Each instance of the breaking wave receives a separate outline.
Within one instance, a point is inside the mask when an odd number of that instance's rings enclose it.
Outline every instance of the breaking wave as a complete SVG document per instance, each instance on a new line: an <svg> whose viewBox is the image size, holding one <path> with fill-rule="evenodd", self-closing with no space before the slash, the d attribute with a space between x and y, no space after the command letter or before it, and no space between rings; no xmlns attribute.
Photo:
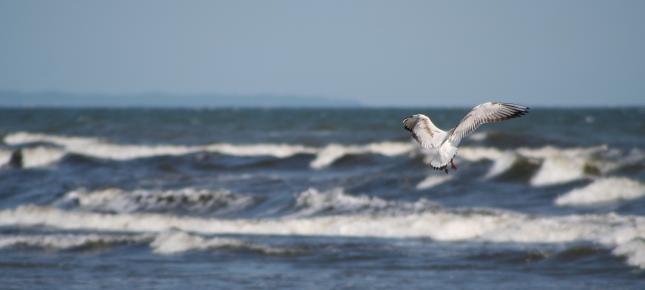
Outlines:
<svg viewBox="0 0 645 290"><path fill-rule="evenodd" d="M170 230L157 235L150 245L155 253L164 255L175 254L188 251L197 250L227 249L258 252L262 254L271 255L281 255L298 254L300 251L296 249L277 247L254 243L238 239L214 237L216 238L207 238L176 230Z"/></svg>
<svg viewBox="0 0 645 290"><path fill-rule="evenodd" d="M431 188L446 182L453 178L452 177L451 175L431 175L426 177L426 178L422 180L416 185L416 189L419 190L423 190Z"/></svg>
<svg viewBox="0 0 645 290"><path fill-rule="evenodd" d="M626 256L628 264L645 268L644 254L645 246L641 241L645 238L645 217L609 214L557 216L537 216L497 210L456 210L436 209L417 213L377 214L360 213L354 214L305 217L289 217L266 219L230 219L202 218L144 213L128 213L116 214L70 211L50 207L22 206L17 208L0 210L0 226L42 226L73 230L116 231L142 233L149 232L158 233L174 230L205 234L295 235L400 238L411 238L420 237L443 241L513 242L518 243L561 243L587 241L599 244L612 249L616 256ZM177 246L163 246L165 242L157 242L161 252L173 252ZM181 236L175 238L171 235L168 239L193 241L191 237ZM211 244L208 240L197 239L197 244ZM370 204L375 201L366 200L361 202ZM192 246L178 246L180 250ZM316 201L312 204L326 204ZM214 240L213 244L222 244ZM208 246L195 246L201 248Z"/></svg>
<svg viewBox="0 0 645 290"><path fill-rule="evenodd" d="M65 207L75 207L88 210L111 212L163 211L180 210L203 212L220 213L234 212L255 204L257 200L252 197L233 193L224 190L220 191L213 191L202 189L187 188L176 190L140 190L128 191L114 188L102 189L104 190L88 191L82 189L71 191L65 194L56 204Z"/></svg>
<svg viewBox="0 0 645 290"><path fill-rule="evenodd" d="M581 148L559 148L551 146L547 146L539 148L519 148L511 150L501 150L496 148L482 147L465 147L460 149L458 157L473 162L484 160L492 160L493 164L485 175L485 179L498 177L506 174L511 171L520 172L519 175L529 175L529 184L537 187L561 184L606 174L616 170L637 160L641 160L645 154L639 154L632 151L628 156L622 156L620 150L612 150L604 146Z"/></svg>
<svg viewBox="0 0 645 290"><path fill-rule="evenodd" d="M387 213L403 213L418 212L438 207L437 205L429 200L423 199L413 203L407 202L386 200L376 197L364 195L352 195L345 193L342 188L337 188L327 191L322 192L314 188L310 188L296 196L295 207L296 213L289 216L296 217L309 216L323 214L373 214L378 213L382 214Z"/></svg>
<svg viewBox="0 0 645 290"><path fill-rule="evenodd" d="M256 252L267 255L283 255L298 254L302 250L264 245L238 239L214 237L208 238L176 230L170 230L155 234L135 234L125 235L103 234L48 234L26 235L0 235L0 249L20 247L39 248L55 250L88 250L130 244L149 244L154 253L163 255L176 254L191 251L197 251L225 249Z"/></svg>
<svg viewBox="0 0 645 290"><path fill-rule="evenodd" d="M607 178L601 178L594 181L590 184L584 187L574 189L556 199L554 204L561 206L590 206L624 200L630 200L640 198L645 196L645 184L627 178L619 177L609 177Z"/></svg>
<svg viewBox="0 0 645 290"><path fill-rule="evenodd" d="M313 169L322 169L330 166L345 156L369 154L388 156L397 156L406 155L415 156L422 154L413 142L381 142L358 145L331 144L320 147L316 147L294 144L231 144L225 143L194 146L168 145L127 145L110 143L98 138L62 136L22 132L8 134L3 140L10 145L21 145L33 143L51 143L61 148L42 146L24 149L24 167L43 166L54 163L69 153L114 160L126 160L165 155L179 155L206 152L244 157L253 156L269 156L277 158L287 158L299 154L314 155L308 166ZM603 175L624 168L630 168L642 163L645 158L645 153L635 149L626 153L603 146L580 148L560 148L552 146L533 148L500 149L493 147L465 147L460 148L456 159L471 162L487 160L494 162L483 178L488 179L504 176L511 172L521 172L530 185L539 187L561 184ZM7 150L0 150L0 162L7 162L11 153Z"/></svg>
<svg viewBox="0 0 645 290"><path fill-rule="evenodd" d="M310 164L311 168L318 169L326 167L342 157L351 154L378 154L386 156L394 156L409 152L414 148L411 143L395 142L383 142L361 145L345 145L333 144L320 148L301 145L277 144L230 144L226 143L195 146L167 145L133 145L113 144L99 138L63 136L22 132L8 134L4 140L6 144L17 145L40 142L44 142L61 146L64 150L53 151L40 157L33 157L34 162L27 162L32 166L42 166L58 161L66 153L79 154L104 159L125 160L165 155L182 155L200 152L206 152L237 156L270 156L278 158L285 158L300 154L312 154L317 156ZM6 152L0 155L0 160L8 159Z"/></svg>
<svg viewBox="0 0 645 290"><path fill-rule="evenodd" d="M310 166L315 169L318 169L326 167L332 164L337 160L344 156L352 154L378 154L386 156L393 156L405 154L411 152L415 148L414 144L397 142L382 142L380 143L374 143L363 145L348 145L350 146L334 144L329 145L321 149L317 154L316 158L311 162Z"/></svg>
<svg viewBox="0 0 645 290"><path fill-rule="evenodd" d="M122 244L128 244L145 242L151 239L151 235L147 234L135 235L116 235L82 234L54 234L50 235L0 235L0 248L19 247L26 247L43 248L59 250L84 249L111 246Z"/></svg>
<svg viewBox="0 0 645 290"><path fill-rule="evenodd" d="M25 148L21 149L22 153L22 167L29 168L45 166L55 162L61 159L65 155L65 151L58 148L39 146L37 147L29 148ZM0 165L8 163L13 152L14 151L8 150L0 150Z"/></svg>
<svg viewBox="0 0 645 290"><path fill-rule="evenodd" d="M63 147L67 152L101 158L119 160L124 160L164 155L181 155L199 152L212 152L238 156L272 156L280 158L288 157L301 153L315 153L317 149L299 145L275 144L258 144L244 145L223 143L198 146L164 145L133 145L113 144L99 138L63 136L22 132L8 134L4 140L6 144L16 145L39 142L51 143Z"/></svg>

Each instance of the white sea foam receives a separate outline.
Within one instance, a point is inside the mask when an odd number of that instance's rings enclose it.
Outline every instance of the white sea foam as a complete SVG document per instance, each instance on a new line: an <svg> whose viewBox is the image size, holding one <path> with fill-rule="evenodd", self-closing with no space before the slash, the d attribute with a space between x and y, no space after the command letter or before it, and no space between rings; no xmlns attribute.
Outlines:
<svg viewBox="0 0 645 290"><path fill-rule="evenodd" d="M374 143L363 145L347 145L331 144L321 149L314 160L310 164L310 168L318 169L326 167L344 156L351 154L378 154L386 156L393 156L405 154L411 152L415 148L412 143L392 142L382 142L380 143Z"/></svg>
<svg viewBox="0 0 645 290"><path fill-rule="evenodd" d="M412 143L394 142L383 142L360 145L347 145L331 144L322 148L293 144L232 144L224 143L193 146L169 145L133 145L115 144L99 138L65 136L20 132L7 135L4 140L7 144L16 145L37 142L46 142L61 146L65 152L80 154L98 158L118 160L125 160L165 155L181 155L199 152L210 152L236 156L272 156L278 158L284 158L299 154L315 154L316 158L309 165L316 170L330 165L338 159L349 154L378 154L388 156L393 156L407 153L414 149ZM35 166L42 165L56 161L63 155L60 150L56 152L50 152L49 156L34 158L36 160L47 160L40 162L32 162ZM8 158L6 153L1 153L0 158Z"/></svg>
<svg viewBox="0 0 645 290"><path fill-rule="evenodd" d="M213 152L238 156L272 156L280 158L287 157L301 153L314 153L318 151L314 148L299 145L277 144L252 144L248 145L230 144L225 143L196 146L166 145L127 145L110 143L103 139L86 137L61 136L55 135L21 132L8 134L4 140L7 144L16 145L37 142L45 142L55 144L63 147L68 152L80 154L100 158L119 160L123 160L164 155L180 155L198 152Z"/></svg>
<svg viewBox="0 0 645 290"><path fill-rule="evenodd" d="M544 160L538 172L530 179L530 184L536 186L544 186L565 183L581 179L585 177L584 170L584 160L575 158L559 157L552 157Z"/></svg>
<svg viewBox="0 0 645 290"><path fill-rule="evenodd" d="M22 206L17 208L0 210L0 225L9 226L44 226L65 229L78 229L102 231L162 232L174 229L196 233L217 234L290 235L344 236L397 238L425 237L443 241L455 241L464 240L494 242L540 243L558 243L580 241L590 241L612 248L617 256L626 256L630 264L645 268L642 258L643 245L635 242L645 238L645 218L612 214L556 216L538 216L499 211L463 211L437 210L406 214L362 214L264 219L225 219L181 217L157 214L110 214L69 211L48 207Z"/></svg>
<svg viewBox="0 0 645 290"><path fill-rule="evenodd" d="M193 211L202 211L207 210L211 212L215 211L219 213L237 211L253 204L254 201L252 197L232 193L226 190L216 191L212 191L203 189L187 188L175 190L141 190L127 191L115 188L109 188L95 191L87 191L83 189L75 190L67 193L55 204L62 205L74 205L83 209L92 210L118 212L132 212L144 210L157 211L181 208Z"/></svg>
<svg viewBox="0 0 645 290"><path fill-rule="evenodd" d="M311 188L297 195L295 205L297 212L289 217L296 217L309 216L321 213L345 214L349 213L353 214L360 213L399 213L403 212L407 213L425 210L436 207L435 204L425 199L412 203L408 202L392 201L386 200L376 197L364 195L353 195L345 193L342 188L337 188L327 191L320 191L314 188Z"/></svg>
<svg viewBox="0 0 645 290"><path fill-rule="evenodd" d="M488 171L484 177L486 179L494 178L506 172L511 169L518 159L518 155L512 152L506 152L500 155L495 159L492 167Z"/></svg>
<svg viewBox="0 0 645 290"><path fill-rule="evenodd" d="M501 175L512 168L515 162L522 158L531 160L537 163L541 161L541 166L531 179L530 184L534 186L541 186L557 184L569 182L581 179L586 177L585 170L585 166L601 166L591 158L596 153L606 149L606 147L576 148L565 149L548 146L540 148L518 148L514 150L502 150L490 147L464 147L460 148L457 158L472 162L477 162L483 160L489 160L493 161L493 165L483 178L488 179Z"/></svg>
<svg viewBox="0 0 645 290"><path fill-rule="evenodd" d="M639 239L635 239L628 242L617 245L612 252L614 255L626 257L626 261L629 265L636 266L641 268L645 268L645 240L641 238Z"/></svg>
<svg viewBox="0 0 645 290"><path fill-rule="evenodd" d="M444 183L452 179L452 175L431 175L429 176L428 176L417 184L416 189L419 190L423 190L431 188L443 183Z"/></svg>
<svg viewBox="0 0 645 290"><path fill-rule="evenodd" d="M253 243L238 239L214 237L216 238L206 238L199 236L176 230L171 230L159 233L150 245L155 253L167 255L179 253L194 250L208 250L226 248L231 249L253 251L269 255L291 254L299 252L297 250Z"/></svg>
<svg viewBox="0 0 645 290"><path fill-rule="evenodd" d="M207 238L173 229L155 234L132 234L128 235L110 234L38 234L0 235L0 248L25 247L41 248L57 250L67 250L97 246L103 247L124 244L149 244L154 253L165 255L174 254L190 251L224 249L252 251L270 255L298 254L300 250L259 244L238 239L213 237Z"/></svg>
<svg viewBox="0 0 645 290"><path fill-rule="evenodd" d="M555 204L562 206L588 206L613 202L636 199L645 196L645 184L627 178L617 177L599 178L590 184L581 188L574 189L556 199Z"/></svg>
<svg viewBox="0 0 645 290"><path fill-rule="evenodd" d="M521 155L532 158L542 159L543 161L541 166L537 173L531 178L530 184L536 186L544 186L564 183L582 179L586 177L585 167L592 167L601 170L601 165L594 161L592 157L600 152L607 151L607 147L603 146L584 148L572 148L564 149L551 146L547 146L538 149L520 148L516 151Z"/></svg>
<svg viewBox="0 0 645 290"><path fill-rule="evenodd" d="M55 162L59 160L64 156L65 152L62 150L57 148L43 147L35 147L33 148L29 148L23 149L23 166L27 168L45 166Z"/></svg>
<svg viewBox="0 0 645 290"><path fill-rule="evenodd" d="M381 142L358 145L329 144L323 147L314 147L295 144L231 144L225 143L194 146L168 145L130 145L116 144L97 138L65 136L19 132L10 134L5 137L6 144L15 145L37 142L53 143L63 149L40 147L27 149L24 155L25 165L31 167L47 165L59 160L65 153L73 153L106 159L123 160L164 155L180 155L198 152L210 152L238 156L272 156L278 158L284 158L299 154L311 154L316 156L309 164L312 169L319 169L328 167L344 156L355 154L377 154L387 156L422 153L413 142ZM560 148L549 146L538 148L522 148L503 150L491 147L467 147L461 147L456 158L470 162L477 162L483 160L490 160L494 162L484 178L492 178L510 170L517 158L524 158L542 164L529 182L534 186L542 186L558 184L589 178L590 170L598 174L606 174L626 163L637 163L645 159L645 154L634 150L626 157L606 157L620 154L619 150L610 150L605 146L582 148ZM0 160L7 162L10 151L0 151Z"/></svg>
<svg viewBox="0 0 645 290"><path fill-rule="evenodd" d="M21 149L23 158L22 159L23 164L22 165L23 167L28 168L44 166L48 165L60 159L65 153L62 149L56 148L39 146L37 147L29 148L25 148ZM9 161L13 152L14 151L8 150L0 150L0 165L7 164Z"/></svg>
<svg viewBox="0 0 645 290"><path fill-rule="evenodd" d="M60 250L64 250L85 247L95 245L106 245L130 243L140 243L151 239L150 234L130 235L116 235L82 234L53 234L51 235L0 235L0 248L21 246L45 248Z"/></svg>
<svg viewBox="0 0 645 290"><path fill-rule="evenodd" d="M0 149L0 166L1 166L8 163L10 159L12 152L13 151L8 150Z"/></svg>
<svg viewBox="0 0 645 290"><path fill-rule="evenodd" d="M609 155L617 153L617 151L611 151L605 146L600 146L584 148L559 148L552 146L546 146L539 148L519 148L512 150L501 150L496 148L480 147L465 147L460 149L458 157L471 162L476 162L482 160L492 160L494 164L483 178L490 178L498 176L506 172L512 168L514 163L522 159L528 159L530 162L541 163L540 167L530 180L530 184L534 186L542 186L560 184L582 179L589 177L588 170L596 171L597 174L605 174L617 168L622 163L605 158L602 155Z"/></svg>
<svg viewBox="0 0 645 290"><path fill-rule="evenodd" d="M497 159L507 153L503 150L498 149L490 147L460 147L459 151L457 154L458 158L466 160L470 162L475 162L483 160L493 160Z"/></svg>

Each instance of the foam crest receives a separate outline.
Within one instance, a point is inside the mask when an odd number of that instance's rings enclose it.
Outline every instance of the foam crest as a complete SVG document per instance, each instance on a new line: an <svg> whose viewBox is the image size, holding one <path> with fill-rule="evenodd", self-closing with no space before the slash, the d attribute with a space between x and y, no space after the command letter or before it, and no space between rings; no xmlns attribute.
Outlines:
<svg viewBox="0 0 645 290"><path fill-rule="evenodd" d="M27 168L38 167L45 166L53 163L61 159L66 153L62 150L57 148L43 147L37 147L31 148L23 149L23 166Z"/></svg>
<svg viewBox="0 0 645 290"><path fill-rule="evenodd" d="M416 189L419 190L423 190L431 188L443 183L444 183L452 179L452 175L431 175L429 176L428 176L417 184Z"/></svg>
<svg viewBox="0 0 645 290"><path fill-rule="evenodd" d="M312 154L317 152L315 148L298 145L278 144L258 144L242 145L224 143L195 146L167 145L132 145L114 144L98 138L63 136L22 132L6 135L5 143L15 145L37 142L45 142L55 144L63 147L68 152L106 159L124 160L164 155L181 155L199 152L211 152L239 156L272 156L280 158L288 157L300 153L307 153Z"/></svg>
<svg viewBox="0 0 645 290"><path fill-rule="evenodd" d="M399 142L381 142L379 143L374 143L363 145L347 145L331 144L321 149L314 160L310 163L310 167L316 169L320 169L328 166L332 164L337 160L347 155L354 154L378 154L386 156L395 156L408 153L414 150L414 144Z"/></svg>
<svg viewBox="0 0 645 290"><path fill-rule="evenodd" d="M342 188L337 188L327 191L321 192L314 188L311 188L297 195L295 205L297 212L293 216L310 216L315 214L326 213L342 214L353 213L373 213L378 212L382 213L386 211L390 213L423 211L437 206L424 198L414 203L395 201L389 201L376 197L364 195L352 195L345 193Z"/></svg>
<svg viewBox="0 0 645 290"><path fill-rule="evenodd" d="M398 156L412 153L417 154L423 152L412 142L382 142L359 145L330 144L323 147L312 147L294 144L229 144L225 143L194 146L168 145L132 145L114 144L98 138L63 136L21 132L6 135L5 142L11 145L17 145L38 142L48 142L62 147L62 149L43 147L25 149L24 159L27 167L43 166L57 161L66 153L74 153L103 159L124 160L164 155L181 155L199 152L210 152L236 156L270 156L278 158L285 158L299 154L312 154L316 157L308 165L313 169L321 169L327 167L347 155L374 154L386 156ZM532 186L545 186L565 183L587 178L591 175L602 175L617 169L626 164L638 164L645 158L645 154L638 150L632 150L629 155L621 158L619 150L610 150L605 146L582 148L560 148L549 146L538 148L519 148L512 150L502 150L492 147L473 147L465 146L460 148L457 158L471 162L490 160L495 162L483 178L494 178L514 169L518 161L528 161L532 164L541 164L529 181ZM10 151L0 151L0 160L7 162Z"/></svg>
<svg viewBox="0 0 645 290"><path fill-rule="evenodd" d="M158 254L168 255L197 250L209 250L226 248L227 249L251 251L269 255L274 255L293 254L298 252L296 250L253 243L239 239L225 238L206 238L180 231L174 230L170 230L157 235L150 245L154 252Z"/></svg>
<svg viewBox="0 0 645 290"><path fill-rule="evenodd" d="M584 187L574 189L556 199L554 204L561 206L590 206L624 200L630 200L640 198L645 196L645 184L627 178L617 177L609 177L607 178L601 178L594 181L590 184Z"/></svg>
<svg viewBox="0 0 645 290"><path fill-rule="evenodd" d="M414 147L412 143L390 142L383 142L360 145L347 145L331 144L322 148L293 144L270 144L266 143L254 144L231 144L225 143L194 146L168 145L136 145L114 144L98 138L63 136L22 132L8 134L4 140L7 144L16 145L38 142L51 143L63 147L65 151L50 152L51 158L45 161L36 161L48 159L43 157L34 157L34 166L50 163L59 159L66 152L84 155L104 159L125 160L165 155L182 155L200 152L209 152L237 156L270 156L278 158L284 158L299 154L315 154L316 158L310 163L311 168L318 169L327 167L340 158L350 154L378 154L386 156L396 156L412 151ZM3 151L0 155L0 160L9 158Z"/></svg>
<svg viewBox="0 0 645 290"><path fill-rule="evenodd" d="M424 237L442 241L461 241L465 240L493 242L542 243L559 243L579 241L590 241L615 249L617 255L625 256L632 261L641 261L637 257L643 250L640 246L628 244L633 241L645 239L645 218L633 216L622 216L614 214L555 216L532 216L511 212L496 211L452 210L437 210L406 214L364 214L319 216L302 218L294 217L267 219L225 219L182 217L156 214L109 214L69 211L48 207L24 206L14 209L0 210L0 225L11 226L44 226L65 229L80 229L100 231L160 232L174 229L196 233L213 234L292 235L342 236L396 238ZM645 267L645 264L639 263L638 267Z"/></svg>
<svg viewBox="0 0 645 290"><path fill-rule="evenodd" d="M612 252L614 255L619 256L626 257L627 264L645 269L645 240L641 239L637 239L624 243L620 244L614 248Z"/></svg>
<svg viewBox="0 0 645 290"><path fill-rule="evenodd" d="M248 145L230 144L213 144L204 146L203 151L212 152L236 156L272 156L278 158L284 158L299 154L314 154L319 151L316 148L299 145L279 144L252 144Z"/></svg>
<svg viewBox="0 0 645 290"><path fill-rule="evenodd" d="M483 160L494 160L499 158L506 154L506 151L490 147L468 147L460 147L457 156L462 159L466 160L470 162L475 162Z"/></svg>
<svg viewBox="0 0 645 290"><path fill-rule="evenodd" d="M484 177L486 179L494 178L506 172L511 169L516 162L517 162L519 157L515 153L511 152L505 152L494 159L493 165L488 171Z"/></svg>
<svg viewBox="0 0 645 290"><path fill-rule="evenodd" d="M30 168L37 167L46 166L55 162L59 160L64 156L65 152L61 149L57 148L38 146L38 147L29 148L25 148L21 149L23 158L22 159L22 166L26 168ZM14 152L10 150L0 150L0 165L6 164L9 162L11 155Z"/></svg>
<svg viewBox="0 0 645 290"><path fill-rule="evenodd" d="M539 170L530 180L530 184L534 186L544 186L565 183L581 179L585 177L584 170L584 160L577 159L557 156L559 157L554 157L544 160Z"/></svg>
<svg viewBox="0 0 645 290"><path fill-rule="evenodd" d="M530 184L534 186L544 186L565 183L586 178L588 169L600 173L600 165L592 159L594 155L607 150L606 146L593 147L587 148L576 148L564 149L551 146L547 146L536 149L520 148L516 151L522 155L527 157L541 159L543 160L541 167L530 180Z"/></svg>
<svg viewBox="0 0 645 290"><path fill-rule="evenodd" d="M181 209L193 211L206 211L219 213L237 211L252 205L255 201L252 197L235 194L225 190L219 191L212 191L201 189L187 188L176 190L166 190L162 191L146 190L125 191L120 189L111 188L101 190L89 191L82 189L76 190L66 193L64 197L55 203L61 206L72 205L83 209L90 210L116 212L155 211L163 211Z"/></svg>
<svg viewBox="0 0 645 290"><path fill-rule="evenodd" d="M109 235L87 234L56 234L52 235L0 235L0 248L19 247L19 246L43 248L62 250L90 247L130 243L140 243L149 240L151 236L146 234L138 235Z"/></svg>
<svg viewBox="0 0 645 290"><path fill-rule="evenodd" d="M94 157L107 159L122 160L163 155L178 155L191 153L199 151L198 147L179 146L167 145L148 146L140 145L123 145L107 143L103 140L98 138L63 136L22 132L8 134L4 140L6 144L17 145L38 142L44 142L58 145L64 148L66 152L74 153Z"/></svg>
<svg viewBox="0 0 645 290"><path fill-rule="evenodd" d="M605 146L600 146L585 148L559 148L551 146L547 146L539 148L518 148L514 150L503 150L487 147L461 147L457 157L472 162L484 160L493 160L493 165L483 178L491 178L499 176L513 169L516 164L521 161L527 161L531 164L541 164L530 180L530 184L534 186L545 186L565 183L586 178L591 174L605 174L619 167L620 163L607 157L620 153L609 149Z"/></svg>
<svg viewBox="0 0 645 290"><path fill-rule="evenodd" d="M0 248L28 247L58 250L70 250L87 248L113 246L125 244L149 244L154 253L163 255L176 254L188 251L227 249L257 252L268 255L275 255L296 254L301 252L297 249L284 248L254 243L238 239L226 238L207 238L176 230L170 230L153 235L149 234L120 235L108 234L66 234L12 235L0 235Z"/></svg>
<svg viewBox="0 0 645 290"><path fill-rule="evenodd" d="M0 149L0 166L1 166L8 163L10 159L12 152L13 151L8 150Z"/></svg>

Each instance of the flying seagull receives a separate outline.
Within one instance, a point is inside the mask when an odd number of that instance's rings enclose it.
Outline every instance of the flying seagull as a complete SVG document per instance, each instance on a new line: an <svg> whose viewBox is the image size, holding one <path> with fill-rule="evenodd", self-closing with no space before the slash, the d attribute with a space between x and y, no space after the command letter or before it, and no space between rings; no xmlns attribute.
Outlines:
<svg viewBox="0 0 645 290"><path fill-rule="evenodd" d="M524 106L509 103L487 102L475 107L463 118L455 128L445 131L435 126L428 116L421 114L416 114L408 117L403 120L403 124L405 129L411 132L412 136L430 157L429 165L437 170L443 170L448 174L448 163L454 170L458 170L453 160L457 152L460 143L462 139L473 132L483 124L497 122L521 116L528 113L529 108Z"/></svg>

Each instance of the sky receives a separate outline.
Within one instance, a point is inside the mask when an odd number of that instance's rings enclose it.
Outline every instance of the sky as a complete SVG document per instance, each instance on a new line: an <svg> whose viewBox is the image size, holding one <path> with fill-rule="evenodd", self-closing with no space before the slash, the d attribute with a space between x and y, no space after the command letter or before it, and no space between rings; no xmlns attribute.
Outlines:
<svg viewBox="0 0 645 290"><path fill-rule="evenodd" d="M159 93L180 97L187 95L231 95L323 97L355 101L365 106L469 106L488 100L507 101L536 106L608 106L645 105L645 1L610 0L522 1L302 1L142 1L30 1L0 0L0 90L26 92L53 91L81 95L91 100L93 94L122 96Z"/></svg>

